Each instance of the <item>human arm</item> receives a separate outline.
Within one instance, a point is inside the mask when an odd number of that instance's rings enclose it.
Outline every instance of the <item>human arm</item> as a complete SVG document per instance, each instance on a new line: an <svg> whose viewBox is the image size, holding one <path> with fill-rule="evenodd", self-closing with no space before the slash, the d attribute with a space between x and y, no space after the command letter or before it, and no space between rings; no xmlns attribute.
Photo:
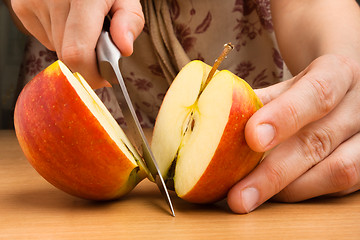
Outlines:
<svg viewBox="0 0 360 240"><path fill-rule="evenodd" d="M358 147L360 143L360 120L358 112L360 101L359 93L360 87L360 12L355 0L306 0L302 1L292 0L272 0L271 7L274 27L280 50L285 62L295 77L282 83L256 91L264 103L264 107L254 114L246 126L246 139L251 148L257 151L271 151L255 170L233 187L228 195L229 206L234 212L243 213L251 211L270 198L288 202L298 201L322 195L343 195L358 190L360 186L360 151Z"/></svg>
<svg viewBox="0 0 360 240"><path fill-rule="evenodd" d="M128 56L132 54L133 48L133 41L140 33L144 25L144 18L139 0L92 0L86 1L73 0L5 0L10 10L15 16L13 17L20 27L23 26L26 31L35 37L46 47L51 50L56 51L58 58L64 62L73 72L80 72L93 88L100 88L109 84L101 77L97 69L95 47L102 28L104 18L109 12L112 17L110 29L110 33L114 41L124 56Z"/></svg>
<svg viewBox="0 0 360 240"><path fill-rule="evenodd" d="M360 63L360 25L359 21L360 9L355 0L305 0L301 1L291 0L272 0L271 4L272 18L275 32L282 56L287 65L294 76L304 69L317 57L328 54L337 54L352 58Z"/></svg>

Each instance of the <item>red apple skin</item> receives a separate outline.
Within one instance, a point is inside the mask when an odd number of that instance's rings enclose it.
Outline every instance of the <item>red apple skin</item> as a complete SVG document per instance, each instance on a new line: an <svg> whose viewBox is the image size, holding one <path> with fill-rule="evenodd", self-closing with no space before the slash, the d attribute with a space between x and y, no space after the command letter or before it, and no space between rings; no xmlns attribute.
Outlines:
<svg viewBox="0 0 360 240"><path fill-rule="evenodd" d="M14 116L14 122L17 138L26 157L39 174L56 187L70 194L83 198L97 200L105 200L117 198L125 194L133 188L142 178L137 175L137 166L130 162L116 144L108 135L99 122L86 106L63 74L57 61L39 74L24 87L17 101Z"/></svg>
<svg viewBox="0 0 360 240"><path fill-rule="evenodd" d="M245 126L248 120L262 105L262 104L250 87L240 80L234 85L233 98L233 103L230 111L229 118L219 144L209 165L193 188L185 195L180 197L187 201L195 203L209 203L218 201L224 198L232 186L244 177L257 166L263 155L263 153L256 152L250 149L246 142L244 132Z"/></svg>

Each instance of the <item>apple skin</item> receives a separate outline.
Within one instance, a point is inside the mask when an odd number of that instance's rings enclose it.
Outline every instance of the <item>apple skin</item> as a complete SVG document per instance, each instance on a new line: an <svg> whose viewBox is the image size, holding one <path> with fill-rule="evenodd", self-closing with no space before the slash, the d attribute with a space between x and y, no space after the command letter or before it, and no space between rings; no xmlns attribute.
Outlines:
<svg viewBox="0 0 360 240"><path fill-rule="evenodd" d="M14 123L17 137L20 145L27 159L40 175L56 187L72 195L86 199L99 200L107 200L121 197L135 187L145 176L138 166L129 160L110 137L96 118L80 98L61 70L57 61L41 72L25 86L18 98L14 114Z"/></svg>
<svg viewBox="0 0 360 240"><path fill-rule="evenodd" d="M263 153L253 151L246 143L244 129L249 118L262 106L252 89L247 86L243 80L239 78L234 85L233 98L233 103L230 112L228 121L226 125L222 136L220 142L210 163L201 177L193 188L185 195L180 197L187 201L197 203L209 203L218 201L224 198L233 185L248 174L252 170L256 167L263 155Z"/></svg>

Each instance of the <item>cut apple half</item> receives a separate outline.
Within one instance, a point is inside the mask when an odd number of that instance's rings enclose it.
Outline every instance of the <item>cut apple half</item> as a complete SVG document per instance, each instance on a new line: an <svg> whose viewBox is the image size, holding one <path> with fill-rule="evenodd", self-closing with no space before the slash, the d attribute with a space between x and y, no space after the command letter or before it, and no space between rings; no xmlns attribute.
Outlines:
<svg viewBox="0 0 360 240"><path fill-rule="evenodd" d="M192 61L180 71L167 92L160 109L153 132L152 149L162 174L169 188L174 188L178 196L190 202L203 203L215 202L225 197L229 189L238 181L251 171L259 162L263 154L251 150L245 141L244 130L246 123L250 116L262 106L260 101L252 89L245 81L228 71L216 71L210 81L206 85L205 82L212 68L201 61Z"/></svg>
<svg viewBox="0 0 360 240"><path fill-rule="evenodd" d="M78 73L72 73L61 61L57 61L40 73L25 86L18 98L15 109L14 122L17 137L26 157L32 165L44 178L55 186L70 194L87 199L104 200L121 197L135 187L137 183L149 174L141 158L108 110L88 84Z"/></svg>

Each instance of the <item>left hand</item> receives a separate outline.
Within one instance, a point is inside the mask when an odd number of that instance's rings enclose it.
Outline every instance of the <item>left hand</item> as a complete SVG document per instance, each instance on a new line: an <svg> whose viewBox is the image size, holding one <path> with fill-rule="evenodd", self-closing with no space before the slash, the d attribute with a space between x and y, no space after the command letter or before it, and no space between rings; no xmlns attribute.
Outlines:
<svg viewBox="0 0 360 240"><path fill-rule="evenodd" d="M228 205L235 213L247 213L253 210L269 199L287 202L295 202L323 195L330 195L341 196L360 190L360 64L350 59L336 55L325 55L315 60L303 71L297 76L287 81L256 91L265 106L257 111L248 122L245 131L247 143L255 151L269 151L269 153L257 167L246 177L235 185L228 194Z"/></svg>

